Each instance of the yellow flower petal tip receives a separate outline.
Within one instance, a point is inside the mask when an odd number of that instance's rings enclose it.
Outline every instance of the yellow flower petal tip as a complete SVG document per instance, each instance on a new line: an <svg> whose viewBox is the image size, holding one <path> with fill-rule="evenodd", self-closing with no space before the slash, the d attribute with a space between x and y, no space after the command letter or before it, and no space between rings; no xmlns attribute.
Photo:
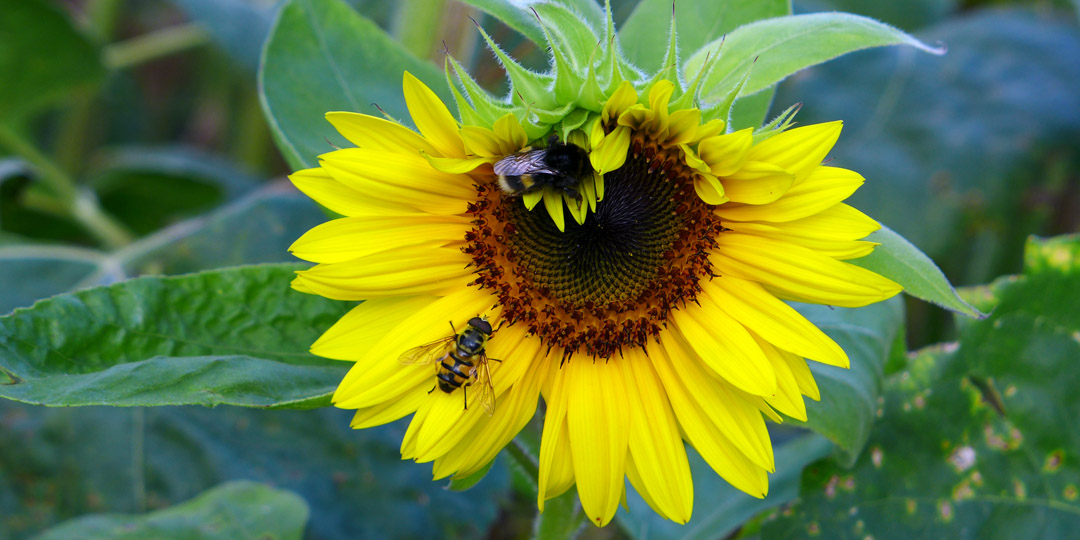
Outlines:
<svg viewBox="0 0 1080 540"><path fill-rule="evenodd" d="M419 77L403 73L403 94L415 131L389 119L348 112L328 112L326 118L352 146L320 155L320 166L290 175L297 188L344 217L313 228L288 249L316 266L297 272L292 289L342 300L363 300L312 345L312 354L354 363L332 398L334 406L357 410L351 425L359 429L413 416L401 445L402 458L431 464L434 478L463 477L481 470L533 419L542 398L545 412L538 471L538 508L548 499L575 488L590 522L604 527L625 501L627 481L659 515L683 524L692 519L693 485L685 444L691 444L715 472L733 486L757 498L766 497L775 459L765 419L807 418L804 398L821 399L806 359L847 368L849 357L838 344L782 300L841 306L862 306L896 295L902 287L887 278L844 261L869 254L876 244L863 240L877 222L843 203L865 180L854 171L822 165L841 132L840 121L756 136L751 128L731 132L719 113L696 103L696 89L660 75L636 85L602 39L598 62L585 71L538 78L497 51L513 82L510 104L487 94L451 59L457 117Z"/></svg>

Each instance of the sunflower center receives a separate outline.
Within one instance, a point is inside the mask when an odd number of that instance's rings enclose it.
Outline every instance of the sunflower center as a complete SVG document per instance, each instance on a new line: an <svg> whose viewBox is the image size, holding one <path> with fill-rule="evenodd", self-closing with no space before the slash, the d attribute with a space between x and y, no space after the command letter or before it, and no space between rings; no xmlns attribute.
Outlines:
<svg viewBox="0 0 1080 540"><path fill-rule="evenodd" d="M478 202L470 206L475 228L466 235L477 276L474 284L493 290L503 308L503 316L510 324L523 323L551 347L561 348L565 358L579 352L605 359L627 347L644 347L648 339L659 334L671 310L696 299L699 278L712 275L708 254L721 230L719 220L694 192L691 171L683 165L679 150L662 150L641 139L636 139L622 168L605 175L605 196L581 225L567 218L565 231L559 231L542 205L529 212L517 197L508 197L490 185L478 185Z"/></svg>

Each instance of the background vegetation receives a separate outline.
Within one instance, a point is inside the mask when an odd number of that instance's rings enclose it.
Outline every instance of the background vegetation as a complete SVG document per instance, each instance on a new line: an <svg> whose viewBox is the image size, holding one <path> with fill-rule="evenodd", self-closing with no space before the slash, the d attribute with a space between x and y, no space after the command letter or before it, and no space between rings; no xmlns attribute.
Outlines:
<svg viewBox="0 0 1080 540"><path fill-rule="evenodd" d="M0 538L142 538L154 531L170 538L486 538L562 537L576 526L573 496L552 500L550 518L533 523L535 489L504 455L483 480L463 493L430 481L429 466L399 461L400 423L359 433L348 429L349 412L331 409L261 410L307 403L277 387L297 376L331 390L343 371L260 364L271 352L299 355L347 306L297 294L284 304L265 285L286 283L289 268L276 266L240 279L228 272L131 282L138 275L173 276L243 264L292 262L286 246L326 215L282 178L306 156L279 153L260 98L279 106L276 91L305 102L372 112L368 102L349 103L313 71L257 76L264 47L282 4L268 0L0 0L0 259L0 315L61 295L0 319L0 401ZM973 322L911 298L854 311L811 310L815 321L867 361L845 375L819 371L824 393L835 395L811 436L791 427L776 429L778 471L764 503L736 493L697 459L695 516L686 528L663 521L632 493L615 526L584 531L587 538L854 537L1065 538L1080 525L1080 400L1073 391L1080 382L1080 238L1060 235L1080 231L1080 5L1074 2L806 0L793 11L843 10L875 17L949 49L941 58L902 48L865 50L797 74L779 85L772 111L801 101L800 124L843 118L846 127L832 159L869 179L852 203L921 247L989 318ZM358 0L336 30L374 36L378 26L437 71L446 46L490 89L505 84L467 16L476 17L510 53L541 70L545 56L532 42L481 11L457 2ZM346 44L307 39L305 29L329 2L294 1L266 47L267 62L318 68L318 48ZM401 110L399 63L386 63L388 73L347 81L389 111ZM199 343L231 343L231 375L210 382L242 389L230 401L197 393L209 383L196 375L224 353ZM64 365L63 351L89 352L85 362L59 374L42 370L30 391L4 386L5 367ZM208 289L278 329L218 324L245 314L198 309ZM105 397L94 387L127 377L158 381L152 391ZM161 332L118 334L134 313L159 321ZM321 122L303 108L277 107L272 122ZM192 372L170 375L154 358L194 357ZM632 17L637 1L613 2L617 25ZM97 366L148 358L127 370L98 371ZM173 403L244 405L237 407L156 406ZM80 328L78 339L65 336L64 327ZM846 331L859 318L860 332Z"/></svg>

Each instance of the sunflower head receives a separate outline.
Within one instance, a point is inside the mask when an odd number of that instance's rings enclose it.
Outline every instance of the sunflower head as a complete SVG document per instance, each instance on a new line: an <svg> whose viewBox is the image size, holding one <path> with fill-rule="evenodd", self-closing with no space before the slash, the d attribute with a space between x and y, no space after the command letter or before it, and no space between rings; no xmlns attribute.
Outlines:
<svg viewBox="0 0 1080 540"><path fill-rule="evenodd" d="M482 469L530 421L542 396L547 406L539 460L539 505L576 485L586 514L597 525L607 524L624 495L624 478L663 516L684 523L690 518L693 494L684 441L693 444L713 469L740 490L763 498L774 459L764 419L807 418L802 396L819 397L805 359L847 367L845 351L782 300L855 307L889 298L901 290L894 282L844 261L871 253L875 244L860 240L880 226L842 201L864 182L860 174L821 164L840 134L840 122L790 128L793 108L762 129L730 130L726 121L747 73L716 103L700 103L697 90L710 61L693 73L678 73L675 27L658 73L643 73L622 57L609 10L603 37L561 7L539 3L534 10L551 50L551 70L531 73L503 52L481 28L482 35L507 72L512 90L502 99L484 90L448 55L445 71L461 117L457 119L426 85L406 72L403 93L418 133L390 120L352 113L329 113L328 120L356 146L320 156L321 166L291 176L297 187L344 217L312 229L291 247L295 255L319 264L297 274L295 289L344 300L365 300L313 345L314 354L357 362L333 395L336 406L358 410L353 425L359 429L414 415L402 445L403 457L433 463L435 477L468 476ZM491 321L490 341L470 349L453 336L476 316ZM580 158L567 165L550 157L554 145L574 145ZM400 361L419 346L434 342L429 364ZM469 406L470 397L489 392L495 401L493 415ZM509 168L507 160L533 160L533 168Z"/></svg>

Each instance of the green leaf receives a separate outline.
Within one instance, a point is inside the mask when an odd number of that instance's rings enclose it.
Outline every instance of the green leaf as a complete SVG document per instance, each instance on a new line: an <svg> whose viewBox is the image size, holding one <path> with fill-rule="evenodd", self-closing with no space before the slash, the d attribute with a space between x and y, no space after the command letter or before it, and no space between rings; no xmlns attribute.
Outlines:
<svg viewBox="0 0 1080 540"><path fill-rule="evenodd" d="M227 483L208 491L194 499L169 508L143 515L89 515L67 522L36 536L33 540L142 540L153 538L178 540L301 540L310 509L304 500L294 493L253 482L237 481Z"/></svg>
<svg viewBox="0 0 1080 540"><path fill-rule="evenodd" d="M900 28L910 32L943 20L958 10L960 2L956 0L908 0L904 2L866 2L862 0L801 0L800 11L806 12L829 11L849 12L869 17Z"/></svg>
<svg viewBox="0 0 1080 540"><path fill-rule="evenodd" d="M252 2L248 0L171 0L177 5L194 21L205 27L219 46L243 67L251 73L257 72L262 45L265 41L270 29L274 14L272 4Z"/></svg>
<svg viewBox="0 0 1080 540"><path fill-rule="evenodd" d="M694 514L688 525L680 525L662 518L651 510L635 490L627 490L628 511L620 510L617 517L620 526L633 540L708 540L731 537L749 519L765 511L788 503L797 497L801 472L806 465L829 454L833 447L825 438L811 433L793 434L789 430L780 435L790 440L777 444L775 451L776 472L769 477L769 494L763 500L750 496L732 487L716 474L692 448L688 453L694 482ZM772 435L777 438L776 430Z"/></svg>
<svg viewBox="0 0 1080 540"><path fill-rule="evenodd" d="M544 511L537 514L533 524L532 540L572 540L580 534L587 520L581 507L576 489L571 489L561 495L546 501Z"/></svg>
<svg viewBox="0 0 1080 540"><path fill-rule="evenodd" d="M774 97L775 89L770 88L752 95L739 98L734 104L731 111L730 127L728 131L735 131L746 128L752 128L757 129L763 125Z"/></svg>
<svg viewBox="0 0 1080 540"><path fill-rule="evenodd" d="M310 356L306 348L347 310L345 304L292 291L288 284L297 264L242 267L173 278L147 277L55 297L0 318L0 368L13 382L0 385L0 397L50 406L105 405L135 406L188 404L302 408L325 405L349 365Z"/></svg>
<svg viewBox="0 0 1080 540"><path fill-rule="evenodd" d="M90 87L99 82L105 74L98 49L83 35L77 31L60 6L43 0L0 0L0 36L4 36L0 43L0 115L0 121L8 122L35 110L67 98L77 90Z"/></svg>
<svg viewBox="0 0 1080 540"><path fill-rule="evenodd" d="M683 70L684 76L692 76L701 68L708 52L720 48L720 55L704 81L702 99L707 102L719 100L736 85L748 66L753 63L752 74L740 94L750 95L770 87L797 71L856 50L891 45L908 45L927 52L941 54L943 50L930 47L904 32L867 18L844 13L829 13L786 16L755 22L735 29L722 39L708 44L688 59Z"/></svg>
<svg viewBox="0 0 1080 540"><path fill-rule="evenodd" d="M415 57L374 24L340 0L291 0L282 8L264 48L259 78L263 109L282 154L294 169L317 166L316 156L334 150L328 140L338 146L350 146L323 117L328 111L353 111L379 116L375 104L397 119L408 119L408 114L402 91L403 72L408 71L424 82L447 104L451 97L441 70Z"/></svg>
<svg viewBox="0 0 1080 540"><path fill-rule="evenodd" d="M1080 312L1070 300L1080 297L1080 235L1029 242L1023 276L1000 286L1000 303L987 319L969 322L957 344L926 349L911 359L906 370L889 378L882 416L866 451L850 471L829 460L815 465L804 472L800 503L764 530L763 539L802 538L812 531L822 537L871 536L878 539L935 538L973 539L1070 538L1080 526L1080 461L1076 460L1080 428L1073 420L1079 408Z"/></svg>
<svg viewBox="0 0 1080 540"><path fill-rule="evenodd" d="M527 9L528 3L514 2L510 0L460 0L464 3L479 9L517 31L537 45L547 46L544 34L532 13ZM604 25L604 16L598 4L592 0L554 0L547 5L557 5L568 9L581 17L595 29L601 29ZM536 4L535 8L539 9L546 4Z"/></svg>
<svg viewBox="0 0 1080 540"><path fill-rule="evenodd" d="M488 464L478 471L467 477L461 478L451 478L450 482L447 488L452 491L465 491L473 487L486 477L495 464L496 460L492 460Z"/></svg>
<svg viewBox="0 0 1080 540"><path fill-rule="evenodd" d="M87 182L94 190L105 210L119 219L138 234L148 234L183 218L210 210L221 203L233 200L257 187L259 180L221 157L207 154L192 148L125 146L112 149L95 159L95 166ZM147 212L146 208L154 208L155 212Z"/></svg>
<svg viewBox="0 0 1080 540"><path fill-rule="evenodd" d="M976 318L982 318L986 315L964 301L957 293L946 277L933 261L915 246L889 228L884 227L868 236L865 240L880 243L870 255L847 262L874 271L902 285L908 294L952 311Z"/></svg>
<svg viewBox="0 0 1080 540"><path fill-rule="evenodd" d="M242 479L261 482L296 493L309 503L311 515L304 540L409 540L419 538L482 538L499 513L498 505L481 502L507 500L509 481L505 469L497 465L484 480L465 493L447 491L443 482L431 482L431 465L401 460L399 450L405 422L364 430L353 430L348 425L354 411L325 408L301 411L187 407L126 408L103 407L47 408L0 400L0 417L5 420L0 442L0 529L14 538L27 538L57 522L88 513L134 513L179 503L223 482Z"/></svg>
<svg viewBox="0 0 1080 540"><path fill-rule="evenodd" d="M12 285L0 289L0 314L5 314L16 308L28 306L39 299L70 290L84 284L98 272L105 255L93 250L71 247L44 245L15 245L0 246L0 283Z"/></svg>
<svg viewBox="0 0 1080 540"><path fill-rule="evenodd" d="M674 4L680 56L685 58L698 51L715 51L716 47L701 49L707 44L740 26L759 20L791 14L789 0L767 0L748 2L727 2L715 1L693 2L673 2L669 0L642 0L620 28L619 38L623 51L631 62L651 73L660 70L667 44L671 17ZM687 79L691 80L697 75L697 71L687 70Z"/></svg>
<svg viewBox="0 0 1080 540"><path fill-rule="evenodd" d="M808 420L804 425L828 438L837 445L847 459L852 460L861 452L877 417L885 366L892 353L894 341L902 326L904 315L903 303L898 297L864 307L851 309L802 304L794 305L799 311L840 345L849 356L851 368L847 369L808 362L821 393L821 401L806 400ZM803 424L793 419L788 421L795 425Z"/></svg>
<svg viewBox="0 0 1080 540"><path fill-rule="evenodd" d="M1080 130L1080 93L1067 90L1080 87L1080 43L1078 25L1051 13L1024 9L988 9L974 11L918 34L927 43L948 43L949 53L941 58L920 54L909 48L866 51L815 67L788 80L778 88L777 103L806 102L797 119L804 124L844 119L844 132L831 153L834 164L860 172L868 181L848 202L883 223L922 249L958 284L986 283L1003 274L1019 272L1017 257L1028 235L1065 230L1055 216L1068 215L1074 181L1069 178L1080 158L1076 135Z"/></svg>

